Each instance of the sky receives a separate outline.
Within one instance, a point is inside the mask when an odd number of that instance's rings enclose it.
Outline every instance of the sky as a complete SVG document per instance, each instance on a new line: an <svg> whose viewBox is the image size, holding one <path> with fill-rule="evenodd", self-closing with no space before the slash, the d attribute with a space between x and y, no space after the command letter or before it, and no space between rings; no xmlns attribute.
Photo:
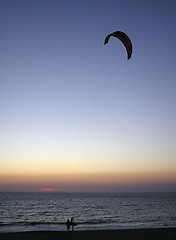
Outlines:
<svg viewBox="0 0 176 240"><path fill-rule="evenodd" d="M0 0L0 100L0 191L50 191L73 192L109 192L144 191L176 191L176 67L175 63L176 49L176 0L170 0L25 0ZM108 44L104 45L105 36L115 31L124 31L130 38L133 45L133 51L131 59L127 61L127 55L124 45L118 39L111 37Z"/></svg>

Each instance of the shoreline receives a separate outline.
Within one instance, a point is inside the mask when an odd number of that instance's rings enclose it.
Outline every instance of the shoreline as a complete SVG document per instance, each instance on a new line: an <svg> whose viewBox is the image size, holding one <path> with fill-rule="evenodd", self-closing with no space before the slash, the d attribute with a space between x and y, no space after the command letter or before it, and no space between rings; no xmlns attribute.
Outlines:
<svg viewBox="0 0 176 240"><path fill-rule="evenodd" d="M74 232L80 232L99 231L110 231L129 230L135 230L160 229L176 229L176 227L175 225L171 226L150 226L152 225L146 226L134 226L128 227L130 226L123 227L101 227L80 227L80 225L74 228ZM40 232L67 232L67 230L65 224L61 224L65 227L59 228L61 227L49 228L47 226L40 228L28 228L24 229L20 227L19 229L18 226L12 228L12 230L8 229L0 230L0 234L17 233L21 233ZM72 231L70 227L70 232Z"/></svg>
<svg viewBox="0 0 176 240"><path fill-rule="evenodd" d="M161 240L176 240L176 229L175 227L171 228L170 227L166 228L159 228L129 229L107 230L96 230L68 231L70 232L64 231L40 231L26 232L0 233L0 240L26 240L30 239L37 240L45 240L49 239L52 240L58 239L56 240L74 240L72 239L80 240L84 239L85 240L92 240L96 239L107 240L111 239L111 240L115 239L122 240L133 240L131 239L140 240L149 240L147 239L154 240L158 239Z"/></svg>

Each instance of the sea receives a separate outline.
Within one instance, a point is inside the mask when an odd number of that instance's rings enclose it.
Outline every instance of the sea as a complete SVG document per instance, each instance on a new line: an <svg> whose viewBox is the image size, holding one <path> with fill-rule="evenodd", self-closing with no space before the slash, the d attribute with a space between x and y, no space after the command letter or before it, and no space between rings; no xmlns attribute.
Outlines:
<svg viewBox="0 0 176 240"><path fill-rule="evenodd" d="M78 231L87 230L102 230L125 229L148 228L161 228L176 227L176 193L55 193L51 192L29 193L8 193L0 192L0 232L15 232L38 231L66 231L66 220L74 217L74 220L77 225L74 230Z"/></svg>

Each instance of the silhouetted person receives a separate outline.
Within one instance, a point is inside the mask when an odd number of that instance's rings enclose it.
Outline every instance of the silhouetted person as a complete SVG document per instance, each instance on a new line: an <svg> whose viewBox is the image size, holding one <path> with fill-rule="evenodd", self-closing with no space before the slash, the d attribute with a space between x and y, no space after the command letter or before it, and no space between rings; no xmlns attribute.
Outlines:
<svg viewBox="0 0 176 240"><path fill-rule="evenodd" d="M70 231L70 223L69 218L66 223L67 231Z"/></svg>
<svg viewBox="0 0 176 240"><path fill-rule="evenodd" d="M74 218L71 218L70 224L72 227L72 232L74 229Z"/></svg>

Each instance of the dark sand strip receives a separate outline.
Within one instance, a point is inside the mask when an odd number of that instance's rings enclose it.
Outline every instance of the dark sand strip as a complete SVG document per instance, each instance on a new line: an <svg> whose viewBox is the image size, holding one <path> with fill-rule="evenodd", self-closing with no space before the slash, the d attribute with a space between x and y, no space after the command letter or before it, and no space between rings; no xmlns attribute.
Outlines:
<svg viewBox="0 0 176 240"><path fill-rule="evenodd" d="M49 231L43 232L45 231L39 232L32 232L10 233L0 233L0 240L57 240L110 240L176 240L176 228L164 228L160 229L142 229L120 230L109 230L89 231L85 231L63 232L55 232Z"/></svg>

